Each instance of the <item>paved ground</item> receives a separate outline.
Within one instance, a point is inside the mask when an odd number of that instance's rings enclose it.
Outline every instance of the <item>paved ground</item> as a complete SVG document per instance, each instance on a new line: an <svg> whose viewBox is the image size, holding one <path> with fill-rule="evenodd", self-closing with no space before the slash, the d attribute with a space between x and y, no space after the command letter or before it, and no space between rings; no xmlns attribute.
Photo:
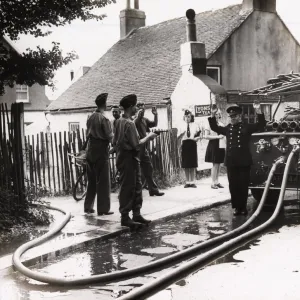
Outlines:
<svg viewBox="0 0 300 300"><path fill-rule="evenodd" d="M120 216L118 210L118 203L117 194L112 194L112 201L111 210L115 212L114 215L107 216L87 215L83 213L83 201L75 202L71 196L43 199L48 202L53 206L59 207L66 211L71 212L72 216L71 220L58 236L50 241L30 250L23 256L23 260L29 265L38 261L57 256L76 248L80 248L95 241L100 238L107 238L128 231L128 228L120 226ZM226 176L221 176L220 181L226 188L215 190L210 188L210 178L205 178L197 182L197 189L190 188L184 190L183 185L165 190L165 196L161 197L150 197L146 189L144 192L144 202L142 212L145 216L155 222L170 218L179 215L185 215L216 205L228 202L230 198ZM0 257L0 267L1 273L6 273L11 271L11 254L19 245L11 245L11 253ZM61 214L55 212L55 221L53 225L62 218ZM40 228L40 235L49 229Z"/></svg>

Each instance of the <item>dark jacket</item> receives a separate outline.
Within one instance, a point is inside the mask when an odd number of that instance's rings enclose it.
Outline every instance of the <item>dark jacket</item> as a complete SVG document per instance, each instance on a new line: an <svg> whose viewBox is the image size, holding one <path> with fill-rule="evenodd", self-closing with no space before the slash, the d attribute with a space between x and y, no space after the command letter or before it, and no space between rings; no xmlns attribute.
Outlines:
<svg viewBox="0 0 300 300"><path fill-rule="evenodd" d="M109 119L104 116L98 109L89 118L87 121L87 133L88 139L87 156L87 160L93 164L99 160L106 161L109 157L108 152L108 148L113 136L111 125Z"/></svg>
<svg viewBox="0 0 300 300"><path fill-rule="evenodd" d="M226 146L225 165L229 167L237 166L244 167L252 165L252 157L250 151L250 140L252 133L263 131L265 127L266 123L265 119L264 114L258 114L258 122L254 124L245 124L241 122L235 125L229 124L225 127L217 125L216 118L214 117L209 117L208 119L211 129L217 133L226 136Z"/></svg>

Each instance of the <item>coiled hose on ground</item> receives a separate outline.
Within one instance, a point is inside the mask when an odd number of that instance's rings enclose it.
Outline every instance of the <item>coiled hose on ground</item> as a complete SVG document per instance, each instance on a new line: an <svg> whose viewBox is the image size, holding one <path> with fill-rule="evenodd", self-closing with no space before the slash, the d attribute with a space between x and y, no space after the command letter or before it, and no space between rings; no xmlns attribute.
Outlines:
<svg viewBox="0 0 300 300"><path fill-rule="evenodd" d="M119 300L141 300L146 299L188 275L211 262L215 258L219 255L229 250L234 246L244 241L266 229L277 217L282 206L285 193L289 170L294 154L300 150L299 144L292 150L287 160L282 181L281 190L275 210L271 217L266 222L259 226L243 234L238 236L207 252L188 262L183 264L175 269L170 271L168 274L159 277L148 284L146 284L119 298ZM276 166L273 170L273 166L268 178L269 183L272 176L271 171L274 173ZM266 196L267 184L263 196Z"/></svg>
<svg viewBox="0 0 300 300"><path fill-rule="evenodd" d="M77 286L96 283L107 283L117 281L126 280L134 277L143 275L148 273L152 273L156 271L187 259L197 255L199 251L226 240L237 235L248 227L256 218L262 210L271 182L275 170L278 165L284 162L284 158L279 158L274 164L268 177L262 198L259 205L253 215L241 226L232 231L226 233L222 235L193 246L189 248L142 266L126 270L118 271L107 274L102 274L80 278L71 278L73 279L55 277L31 270L23 265L20 259L23 253L24 253L29 249L48 240L60 231L68 222L71 216L60 209L59 208L49 207L48 208L60 211L66 215L63 221L54 228L52 229L46 234L19 247L12 256L13 264L18 271L24 275L30 278L41 282L59 286Z"/></svg>

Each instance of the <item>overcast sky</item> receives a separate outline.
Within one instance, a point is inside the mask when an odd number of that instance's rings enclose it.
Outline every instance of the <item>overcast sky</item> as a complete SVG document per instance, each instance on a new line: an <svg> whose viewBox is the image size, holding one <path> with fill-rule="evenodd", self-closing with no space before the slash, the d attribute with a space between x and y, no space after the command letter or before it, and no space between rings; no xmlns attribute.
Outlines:
<svg viewBox="0 0 300 300"><path fill-rule="evenodd" d="M49 89L47 89L47 95L51 100L55 99L71 84L70 77L70 71L72 68L75 72L82 66L92 66L113 44L117 42L120 36L119 19L119 14L121 10L125 8L125 0L117 0L117 4L112 4L97 11L108 15L103 21L90 21L84 22L76 20L72 24L59 28L55 28L50 36L36 39L29 36L22 36L20 40L16 42L17 48L22 51L29 47L33 48L38 45L49 49L52 41L60 42L62 49L66 52L74 50L79 55L79 59L68 65L58 71L55 78L56 84L56 89L54 93ZM146 26L153 25L166 20L184 16L187 9L192 8L198 13L203 11L225 7L230 5L242 3L242 0L212 0L208 1L200 0L140 0L140 9L146 12ZM300 41L300 25L299 16L300 0L277 0L277 10L279 14L296 38ZM132 8L134 1L132 0Z"/></svg>

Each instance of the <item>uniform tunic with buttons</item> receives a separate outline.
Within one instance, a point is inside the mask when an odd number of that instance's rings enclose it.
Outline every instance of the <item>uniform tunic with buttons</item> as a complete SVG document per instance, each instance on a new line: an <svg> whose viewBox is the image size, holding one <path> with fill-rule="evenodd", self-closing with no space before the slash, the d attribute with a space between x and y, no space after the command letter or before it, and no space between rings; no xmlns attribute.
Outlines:
<svg viewBox="0 0 300 300"><path fill-rule="evenodd" d="M236 125L230 124L224 127L222 126L218 126L215 117L208 118L211 129L219 134L225 135L227 142L225 160L225 164L227 167L227 173L229 184L229 188L231 195L231 200L232 208L240 210L246 209L247 203L249 182L250 180L250 171L252 163L252 158L249 145L252 133L263 131L266 124L266 122L263 114L258 114L258 122L255 124L244 124L241 122Z"/></svg>
<svg viewBox="0 0 300 300"><path fill-rule="evenodd" d="M225 165L229 167L232 166L252 166L252 157L250 151L249 142L250 144L250 138L252 134L259 131L263 131L266 124L264 114L258 114L258 122L254 124L245 124L241 122L235 125L229 124L225 127L217 125L216 118L212 117L208 118L211 129L212 130L219 134L225 135L227 143L226 148Z"/></svg>

